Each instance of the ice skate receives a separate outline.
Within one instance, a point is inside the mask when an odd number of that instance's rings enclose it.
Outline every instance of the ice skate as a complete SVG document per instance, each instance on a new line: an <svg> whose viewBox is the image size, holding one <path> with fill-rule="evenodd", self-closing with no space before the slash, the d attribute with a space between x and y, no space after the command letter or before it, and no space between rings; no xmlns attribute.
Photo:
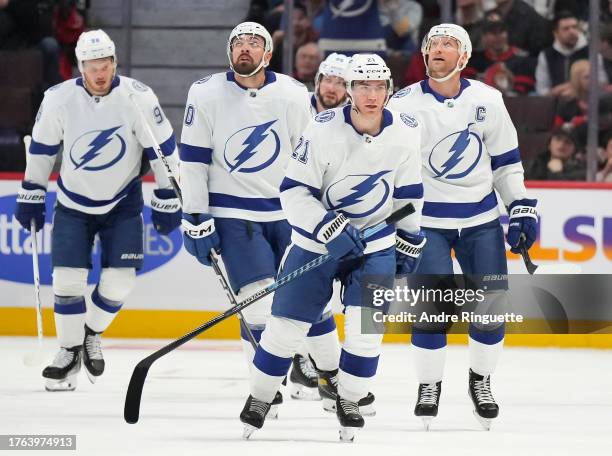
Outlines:
<svg viewBox="0 0 612 456"><path fill-rule="evenodd" d="M298 354L293 357L292 368L290 375L291 387L291 398L299 400L322 400L318 390L318 377L316 371L309 359Z"/></svg>
<svg viewBox="0 0 612 456"><path fill-rule="evenodd" d="M473 372L470 368L469 373L469 387L468 392L474 405L473 414L486 431L490 430L491 426L492 420L498 416L499 408L492 395L490 385L490 376L482 376Z"/></svg>
<svg viewBox="0 0 612 456"><path fill-rule="evenodd" d="M94 332L85 324L85 335L83 349L83 363L86 369L87 376L92 384L96 382L97 377L101 376L104 371L105 366L105 362L102 355L101 344L101 333Z"/></svg>
<svg viewBox="0 0 612 456"><path fill-rule="evenodd" d="M336 414L340 423L339 439L343 442L353 442L355 437L356 430L362 428L365 423L359 409L358 403L349 401L338 396L336 402Z"/></svg>
<svg viewBox="0 0 612 456"><path fill-rule="evenodd" d="M243 439L249 439L252 434L258 429L262 428L266 417L271 408L272 404L256 399L250 394L240 415L240 420L245 424L243 434Z"/></svg>
<svg viewBox="0 0 612 456"><path fill-rule="evenodd" d="M441 382L426 384L420 384L418 391L418 399L414 411L415 416L419 417L422 419L425 430L429 430L432 419L437 416L438 410L439 400L441 392Z"/></svg>
<svg viewBox="0 0 612 456"><path fill-rule="evenodd" d="M281 392L279 391L278 390L271 404L271 407L267 416L271 419L278 419L278 406L283 403L283 397Z"/></svg>
<svg viewBox="0 0 612 456"><path fill-rule="evenodd" d="M82 346L77 346L69 348L61 347L53 362L43 370L42 375L46 379L45 389L48 391L73 391L77 385L77 377L81 368L82 352L81 354Z"/></svg>
<svg viewBox="0 0 612 456"><path fill-rule="evenodd" d="M332 413L336 413L336 407L338 375L338 369L331 371L325 371L317 370L318 376L318 390L323 402L323 407L325 411ZM365 398L359 399L358 403L360 410L360 414L367 416L375 416L376 412L374 406L375 397L370 391Z"/></svg>

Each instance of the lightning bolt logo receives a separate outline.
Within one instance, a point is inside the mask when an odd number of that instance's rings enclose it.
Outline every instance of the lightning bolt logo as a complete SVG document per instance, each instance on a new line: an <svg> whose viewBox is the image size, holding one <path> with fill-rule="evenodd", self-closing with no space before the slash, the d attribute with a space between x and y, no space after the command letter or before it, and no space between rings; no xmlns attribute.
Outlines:
<svg viewBox="0 0 612 456"><path fill-rule="evenodd" d="M230 173L238 170L241 172L255 172L266 167L273 162L276 158L280 149L280 144L278 136L275 131L270 128L277 120L273 120L250 128L253 128L253 130L242 143L243 149L234 159L232 164L226 157L225 161L229 168ZM276 141L276 149L272 158L263 164L254 168L246 169L245 168L239 169L246 162L259 152L257 149L268 136L271 132L274 136Z"/></svg>
<svg viewBox="0 0 612 456"><path fill-rule="evenodd" d="M384 184L385 190L382 199L375 204L374 207L362 213L351 213L343 210L342 212L351 217L364 217L373 213L379 209L383 205L390 193L390 189L388 184L382 177L391 170L384 170L372 175L369 175L358 183L350 188L351 193L338 199L338 203L334 205L330 196L330 191L337 185L349 178L354 177L361 177L359 176L348 176L329 187L326 193L326 197L328 205L331 209L336 210L346 208L365 201L372 190L380 183Z"/></svg>
<svg viewBox="0 0 612 456"><path fill-rule="evenodd" d="M440 171L436 177L441 177L453 168L463 159L462 155L465 150L469 144L470 140L469 136L470 134L469 127L470 129L471 124L469 124L466 129L461 131L458 136L453 145L449 150L449 154L451 155L442 166Z"/></svg>
<svg viewBox="0 0 612 456"><path fill-rule="evenodd" d="M113 134L122 126L117 126L101 131L88 145L89 149L80 159L78 163L71 157L72 162L75 166L75 170L82 168L88 163L101 154L101 149L105 146L112 141Z"/></svg>
<svg viewBox="0 0 612 456"><path fill-rule="evenodd" d="M470 127L475 124L471 123L464 130L450 134L437 143L434 147L429 157L429 163L434 173L434 177L438 178L443 177L447 179L455 179L464 177L470 173L475 167L479 161L482 154L482 142L477 133L471 132ZM466 151L470 145L472 139L476 140L478 144L478 153L473 163L464 170L454 174L450 174L450 171L454 169L466 159ZM440 145L438 155L442 155L445 160L443 164L436 166L435 153ZM455 137L454 141L451 147L446 149L444 142ZM473 147L470 147L468 157L469 161L473 151ZM460 168L464 168L466 163L463 163Z"/></svg>

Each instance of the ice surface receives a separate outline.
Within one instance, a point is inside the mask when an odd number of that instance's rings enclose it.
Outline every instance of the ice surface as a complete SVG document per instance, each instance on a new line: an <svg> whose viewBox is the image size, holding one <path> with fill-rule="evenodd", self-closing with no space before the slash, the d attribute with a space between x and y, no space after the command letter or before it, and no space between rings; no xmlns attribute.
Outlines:
<svg viewBox="0 0 612 456"><path fill-rule="evenodd" d="M0 434L77 434L77 451L56 452L52 454L113 455L247 455L374 455L440 456L469 455L581 455L612 454L612 352L603 350L507 348L492 382L493 393L502 410L490 432L483 431L473 416L467 392L467 347L451 346L448 354L439 415L432 423L430 432L424 432L420 420L412 415L417 388L409 347L405 345L384 345L377 378L372 390L376 396L377 417L366 418L366 425L352 444L338 443L338 425L335 416L324 412L320 402L293 401L287 392L277 420L271 420L248 441L241 440L242 426L238 417L248 393L247 371L238 341L197 341L160 359L151 368L144 390L139 423L132 425L123 422L123 407L126 388L133 368L138 361L169 341L103 340L107 369L95 385L90 384L82 369L76 392L45 393L39 369L26 368L22 362L23 354L36 349L36 339L2 337L0 343ZM44 344L48 360L53 359L56 341L48 338ZM17 455L42 454L20 450Z"/></svg>

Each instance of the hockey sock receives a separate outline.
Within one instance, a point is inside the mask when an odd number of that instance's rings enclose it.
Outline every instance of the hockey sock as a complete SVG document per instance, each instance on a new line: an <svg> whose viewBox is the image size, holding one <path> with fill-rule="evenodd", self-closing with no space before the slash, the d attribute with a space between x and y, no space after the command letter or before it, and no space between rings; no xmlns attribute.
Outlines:
<svg viewBox="0 0 612 456"><path fill-rule="evenodd" d="M485 331L470 325L469 330L469 346L470 368L476 373L483 376L491 375L495 370L503 349L503 345L505 330L504 325L490 331Z"/></svg>
<svg viewBox="0 0 612 456"><path fill-rule="evenodd" d="M412 356L417 378L420 384L427 384L436 383L442 381L446 355L447 338L445 333L423 333L415 329L412 334Z"/></svg>
<svg viewBox="0 0 612 456"><path fill-rule="evenodd" d="M318 369L326 371L331 371L339 368L340 346L335 321L332 312L330 311L325 313L320 321L312 325L307 335L306 340L307 351L313 359Z"/></svg>
<svg viewBox="0 0 612 456"><path fill-rule="evenodd" d="M96 287L93 292L91 297L93 305L88 308L86 319L86 325L95 332L101 333L107 329L121 308L123 303L119 301L113 301L101 295Z"/></svg>
<svg viewBox="0 0 612 456"><path fill-rule="evenodd" d="M86 307L84 296L56 296L54 306L55 325L60 346L69 348L78 345L82 345L85 334L84 326Z"/></svg>

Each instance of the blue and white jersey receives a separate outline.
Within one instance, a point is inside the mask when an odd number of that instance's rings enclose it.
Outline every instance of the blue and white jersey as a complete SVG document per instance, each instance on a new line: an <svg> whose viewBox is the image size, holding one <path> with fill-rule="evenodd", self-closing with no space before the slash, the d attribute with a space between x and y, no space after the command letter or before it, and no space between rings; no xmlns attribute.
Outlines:
<svg viewBox="0 0 612 456"><path fill-rule="evenodd" d="M293 226L292 242L309 251L326 254L326 246L311 235L330 209L344 214L354 226L360 229L373 226L382 221L398 208L410 202L414 204L416 212L397 223L396 227L413 233L419 231L423 192L419 147L421 131L419 124L412 115L384 109L383 128L376 136L358 133L351 122L349 105L321 112L310 122L293 154L281 187L281 202L289 223ZM378 251L395 245L395 228L391 226L368 239L366 253Z"/></svg>
<svg viewBox="0 0 612 456"><path fill-rule="evenodd" d="M292 151L310 118L308 91L303 84L285 75L267 71L264 86L258 89L246 89L235 80L233 72L212 74L194 83L189 91L181 139L180 158L180 180L183 193L183 210L188 213L210 213L215 217L235 218L260 222L281 220L285 218L279 199L279 187Z"/></svg>
<svg viewBox="0 0 612 456"><path fill-rule="evenodd" d="M62 161L58 183L58 201L66 207L90 214L103 214L109 211L141 182L140 175L143 147L148 156L159 186L164 189L170 185L163 171L163 166L156 158L151 140L141 120L141 116L130 97L133 94L149 125L168 160L176 168L178 163L175 138L171 127L163 112L153 91L133 78L115 76L110 93L103 97L93 96L85 89L81 78L66 81L47 90L38 112L32 134L32 142L28 152L25 180L39 184L46 187L57 155L63 144Z"/></svg>
<svg viewBox="0 0 612 456"><path fill-rule="evenodd" d="M457 229L480 225L495 219L500 215L495 190L497 190L506 206L512 202L526 197L522 164L518 147L517 133L506 109L500 92L478 81L461 79L461 90L455 98L448 99L433 91L426 80L411 85L397 92L390 100L389 107L400 110L410 110L423 125L421 148L425 194L422 223L423 227Z"/></svg>
<svg viewBox="0 0 612 456"><path fill-rule="evenodd" d="M316 97L314 92L309 92L310 106L310 112L311 116L315 117L318 113L317 108L317 102Z"/></svg>

